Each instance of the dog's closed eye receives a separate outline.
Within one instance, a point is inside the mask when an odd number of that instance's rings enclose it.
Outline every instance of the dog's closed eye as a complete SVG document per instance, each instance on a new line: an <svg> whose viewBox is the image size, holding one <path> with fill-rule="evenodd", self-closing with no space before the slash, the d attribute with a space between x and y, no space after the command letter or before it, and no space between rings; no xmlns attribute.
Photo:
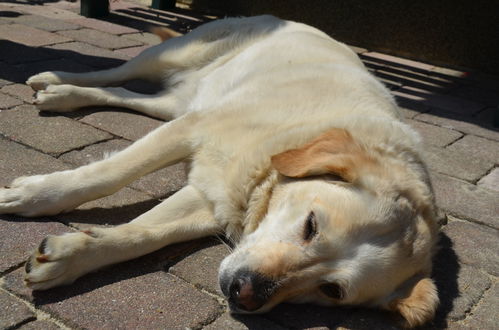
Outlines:
<svg viewBox="0 0 499 330"><path fill-rule="evenodd" d="M303 235L304 240L307 242L311 240L317 233L317 226L315 214L312 210L307 217L305 224Z"/></svg>
<svg viewBox="0 0 499 330"><path fill-rule="evenodd" d="M344 293L343 289L339 284L335 283L326 283L319 286L320 291L325 295L330 298L332 298L338 300L342 300L344 297Z"/></svg>

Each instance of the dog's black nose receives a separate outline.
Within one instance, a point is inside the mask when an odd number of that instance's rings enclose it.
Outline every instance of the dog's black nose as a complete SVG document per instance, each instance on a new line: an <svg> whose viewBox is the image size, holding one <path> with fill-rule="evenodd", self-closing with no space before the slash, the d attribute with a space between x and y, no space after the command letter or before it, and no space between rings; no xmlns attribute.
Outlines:
<svg viewBox="0 0 499 330"><path fill-rule="evenodd" d="M233 277L228 290L229 305L233 311L243 311L247 312L254 311L258 309L265 304L272 294L276 286L275 282L257 273L248 271L240 271Z"/></svg>

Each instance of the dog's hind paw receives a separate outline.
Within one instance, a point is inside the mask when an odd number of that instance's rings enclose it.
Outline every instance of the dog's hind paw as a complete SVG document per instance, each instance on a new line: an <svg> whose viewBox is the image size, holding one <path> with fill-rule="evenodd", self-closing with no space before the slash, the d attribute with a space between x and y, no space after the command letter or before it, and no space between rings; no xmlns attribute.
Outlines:
<svg viewBox="0 0 499 330"><path fill-rule="evenodd" d="M35 90L41 90L45 89L49 85L61 84L62 82L58 74L58 72L43 72L36 75L30 77L26 82L26 84L30 86Z"/></svg>
<svg viewBox="0 0 499 330"><path fill-rule="evenodd" d="M69 284L87 272L89 268L87 264L93 262L85 254L85 248L93 238L85 233L79 232L74 233L69 233L59 236L47 236L29 258L25 264L25 282L28 287L34 290L45 290L57 286Z"/></svg>

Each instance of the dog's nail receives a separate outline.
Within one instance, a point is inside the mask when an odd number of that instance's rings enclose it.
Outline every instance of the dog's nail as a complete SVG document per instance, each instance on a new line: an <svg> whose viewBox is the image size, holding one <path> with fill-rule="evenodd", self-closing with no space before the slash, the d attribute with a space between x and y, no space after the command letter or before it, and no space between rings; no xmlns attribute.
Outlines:
<svg viewBox="0 0 499 330"><path fill-rule="evenodd" d="M28 260L25 265L25 272L28 273L31 271L32 267L31 261L29 260Z"/></svg>
<svg viewBox="0 0 499 330"><path fill-rule="evenodd" d="M45 237L40 244L38 248L38 252L41 254L44 254L45 252L46 247L48 239L48 237Z"/></svg>
<svg viewBox="0 0 499 330"><path fill-rule="evenodd" d="M36 260L41 263L45 263L45 262L49 261L48 256L46 255L41 255L37 257L36 256Z"/></svg>

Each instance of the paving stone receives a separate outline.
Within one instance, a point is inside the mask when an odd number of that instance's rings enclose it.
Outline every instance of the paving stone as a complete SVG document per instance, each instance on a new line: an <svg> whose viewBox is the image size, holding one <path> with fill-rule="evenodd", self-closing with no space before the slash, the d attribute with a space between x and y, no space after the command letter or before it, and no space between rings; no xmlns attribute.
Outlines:
<svg viewBox="0 0 499 330"><path fill-rule="evenodd" d="M408 70L417 70L421 71L422 70L427 71L431 70L434 66L432 65L407 59L402 58L389 55L375 52L369 52L361 54L366 57L372 58L377 60L381 60L383 64L389 65L393 65L402 67Z"/></svg>
<svg viewBox="0 0 499 330"><path fill-rule="evenodd" d="M485 160L481 158L474 157L468 150L450 150L447 148L441 148L429 145L423 147L423 153L424 159L429 168L434 171L472 182L476 181L486 174L495 164L491 161Z"/></svg>
<svg viewBox="0 0 499 330"><path fill-rule="evenodd" d="M111 49L126 48L126 47L139 46L141 45L141 43L130 39L120 37L100 31L84 28L85 29L75 30L61 31L58 33L68 38L87 43L98 47Z"/></svg>
<svg viewBox="0 0 499 330"><path fill-rule="evenodd" d="M490 140L475 136L471 135L467 135L446 148L449 150L459 152L465 152L470 153L474 157L492 162L498 164L499 162L499 143Z"/></svg>
<svg viewBox="0 0 499 330"><path fill-rule="evenodd" d="M434 94L425 98L424 101L427 105L453 113L469 116L473 115L486 107L485 105L477 102L468 100L463 98L456 97L449 95L444 95Z"/></svg>
<svg viewBox="0 0 499 330"><path fill-rule="evenodd" d="M214 322L203 328L205 330L219 330L223 329L240 330L266 330L270 329L275 330L284 330L287 329L274 323L268 320L263 317L255 315L232 315L228 312L226 312Z"/></svg>
<svg viewBox="0 0 499 330"><path fill-rule="evenodd" d="M434 276L446 277L446 281L442 281L437 284L440 300L444 303L451 302L452 306L445 316L447 320L460 320L465 318L467 313L476 305L486 290L490 287L491 283L489 276L476 268L464 264L460 264L457 274L453 274L443 267L435 269L435 272L441 272L442 274ZM441 313L440 309L437 313ZM453 277L457 277L455 280Z"/></svg>
<svg viewBox="0 0 499 330"><path fill-rule="evenodd" d="M40 329L47 330L56 330L63 329L54 323L46 320L35 320L37 321L30 322L21 326L16 329L23 330L42 330Z"/></svg>
<svg viewBox="0 0 499 330"><path fill-rule="evenodd" d="M17 266L26 260L31 253L38 245L44 237L50 234L62 234L71 230L62 224L55 222L51 222L50 218L39 218L35 220L15 216L5 215L0 215L0 254L2 258L0 262L0 273Z"/></svg>
<svg viewBox="0 0 499 330"><path fill-rule="evenodd" d="M55 7L51 6L43 5L44 6L36 5L37 6L29 5L25 5L21 6L16 6L15 9L30 14L44 16L52 19L61 20L75 19L81 17L77 14L70 11Z"/></svg>
<svg viewBox="0 0 499 330"><path fill-rule="evenodd" d="M10 41L11 40L0 40L0 49L3 49L0 53L0 60L4 61L10 64L14 64L32 62L36 62L53 58L57 58L57 55L48 53L45 48L39 47L32 47ZM5 73L8 72L7 68L0 68L0 72L2 73L2 78L5 78ZM16 70L15 67L9 66L10 70ZM19 56L20 53L23 56Z"/></svg>
<svg viewBox="0 0 499 330"><path fill-rule="evenodd" d="M150 118L139 114L128 112L106 111L100 111L84 117L81 121L88 124L116 135L131 140L137 140L156 128L162 125L165 122L155 119Z"/></svg>
<svg viewBox="0 0 499 330"><path fill-rule="evenodd" d="M60 44L48 47L49 49L66 51L63 55L75 61L98 68L108 68L120 65L125 61L129 59L129 57L123 54L117 53L107 49L97 47L80 42L72 42L68 43Z"/></svg>
<svg viewBox="0 0 499 330"><path fill-rule="evenodd" d="M164 198L170 196L187 184L186 164L179 163L157 171L145 176L130 184L130 187L147 193L156 198ZM61 156L59 159L77 166L85 165L91 162L103 159L105 154L115 152L123 149L130 145L131 142L119 139L116 139L88 146L81 150L72 151Z"/></svg>
<svg viewBox="0 0 499 330"><path fill-rule="evenodd" d="M359 310L352 309L351 311L347 310L347 314L344 320L337 326L333 328L327 327L319 327L319 329L334 329L343 330L347 329L352 330L365 329L365 330L369 329L398 330L402 329L400 326L401 317L394 313L392 313L385 311L379 310L357 309ZM313 329L317 329L315 326Z"/></svg>
<svg viewBox="0 0 499 330"><path fill-rule="evenodd" d="M16 271L5 276L5 286L26 299L33 302L35 306L53 315L70 327L92 329L135 329L139 328L156 329L182 329L198 327L202 324L210 323L221 314L222 308L214 299L181 280L163 272L157 270L158 266L148 264L149 257L143 257L132 261L113 266L101 271L89 274L79 279L73 285L33 293L24 287L21 281L21 271Z"/></svg>
<svg viewBox="0 0 499 330"><path fill-rule="evenodd" d="M499 236L499 232L491 228L465 221L454 220L444 227L443 232L453 241L453 248L461 263L467 264L482 269L495 276L499 275L499 246L497 243Z"/></svg>
<svg viewBox="0 0 499 330"><path fill-rule="evenodd" d="M489 290L485 294L483 300L479 304L472 312L468 318L463 322L465 326L469 326L473 329L485 330L497 328L497 312L499 305L499 285L496 281L496 284Z"/></svg>
<svg viewBox="0 0 499 330"><path fill-rule="evenodd" d="M19 43L30 46L44 46L59 43L71 41L70 38L53 33L48 32L41 30L35 29L24 25L18 24L11 24L9 25L0 25L0 34L4 38L13 42Z"/></svg>
<svg viewBox="0 0 499 330"><path fill-rule="evenodd" d="M161 39L157 36L154 34L147 32L141 32L137 33L133 33L124 35L123 37L134 40L140 42L144 44L152 45L156 45L161 43Z"/></svg>
<svg viewBox="0 0 499 330"><path fill-rule="evenodd" d="M390 82L395 85L402 86L405 88L410 89L427 94L442 93L455 86L453 83L446 82L434 79L424 74L409 72L390 67L384 67L376 71L376 76Z"/></svg>
<svg viewBox="0 0 499 330"><path fill-rule="evenodd" d="M23 15L13 19L13 22L24 25L29 26L34 28L51 32L59 31L64 30L69 30L78 29L82 27L76 24L72 24L67 21L58 20L56 19L43 16L35 15Z"/></svg>
<svg viewBox="0 0 499 330"><path fill-rule="evenodd" d="M404 119L411 119L420 114L422 112L405 107L403 107L399 106L399 109L400 113Z"/></svg>
<svg viewBox="0 0 499 330"><path fill-rule="evenodd" d="M13 327L22 322L25 322L31 319L34 319L34 314L23 302L7 293L1 290L0 291L0 306L3 306L0 309L0 329L7 329Z"/></svg>
<svg viewBox="0 0 499 330"><path fill-rule="evenodd" d="M486 224L495 228L499 228L499 220L497 215L499 214L499 198L498 194L487 189L482 188L448 176L436 173L431 173L431 178L438 207L451 214L456 216Z"/></svg>
<svg viewBox="0 0 499 330"><path fill-rule="evenodd" d="M58 154L103 140L111 138L109 134L65 117L59 116L52 117L40 116L38 111L34 106L24 105L8 111L4 111L0 113L0 132L11 139L31 146L46 153L54 154Z"/></svg>
<svg viewBox="0 0 499 330"><path fill-rule="evenodd" d="M222 244L218 244L203 249L186 257L171 267L170 266L169 272L179 277L196 286L216 294L221 295L218 282L218 267L224 258L230 253L228 248Z"/></svg>
<svg viewBox="0 0 499 330"><path fill-rule="evenodd" d="M111 34L115 34L136 33L138 30L125 26L111 23L103 20L95 19L91 18L81 17L82 18L66 20L69 22L83 26L91 29L100 31L105 32Z"/></svg>
<svg viewBox="0 0 499 330"><path fill-rule="evenodd" d="M150 47L149 45L144 45L146 46L133 47L129 48L125 48L119 49L114 52L117 52L123 54L131 58L135 57L141 53L146 49Z"/></svg>
<svg viewBox="0 0 499 330"><path fill-rule="evenodd" d="M17 98L7 95L3 93L0 93L0 112L2 108L3 109L11 108L18 105L22 104L23 102Z"/></svg>
<svg viewBox="0 0 499 330"><path fill-rule="evenodd" d="M85 203L69 213L55 215L54 218L69 224L79 229L84 230L96 226L102 226L115 225L129 222L139 216L148 211L160 202L156 200L152 200L150 196L138 191L128 188L124 188L119 191L109 196Z"/></svg>
<svg viewBox="0 0 499 330"><path fill-rule="evenodd" d="M406 120L406 122L417 131L420 133L423 138L423 141L427 144L434 145L439 147L443 147L448 145L453 142L459 138L463 135L459 132L449 129L423 123L418 121L412 120Z"/></svg>
<svg viewBox="0 0 499 330"><path fill-rule="evenodd" d="M479 114L477 117L469 117L448 112L436 110L433 110L429 113L420 114L415 116L415 120L431 123L439 126L456 130L464 133L476 135L497 141L499 141L499 134L498 129L492 127L492 119L487 117L492 117L494 109L487 109Z"/></svg>
<svg viewBox="0 0 499 330"><path fill-rule="evenodd" d="M27 103L31 103L33 98L34 92L29 86L21 84L11 84L13 85L6 86L0 89L0 92L2 92L18 98Z"/></svg>
<svg viewBox="0 0 499 330"><path fill-rule="evenodd" d="M499 192L499 168L494 168L491 172L482 178L477 184L480 187Z"/></svg>
<svg viewBox="0 0 499 330"><path fill-rule="evenodd" d="M59 171L68 169L67 165L60 161L54 158L23 146L17 143L0 138L0 160L0 186L8 185L17 177L30 175L50 173L55 171ZM8 157L4 157L3 155L8 155Z"/></svg>
<svg viewBox="0 0 499 330"><path fill-rule="evenodd" d="M268 313L264 317L282 326L294 329L335 329L358 310L353 308L331 307L318 306L309 304L280 304Z"/></svg>

